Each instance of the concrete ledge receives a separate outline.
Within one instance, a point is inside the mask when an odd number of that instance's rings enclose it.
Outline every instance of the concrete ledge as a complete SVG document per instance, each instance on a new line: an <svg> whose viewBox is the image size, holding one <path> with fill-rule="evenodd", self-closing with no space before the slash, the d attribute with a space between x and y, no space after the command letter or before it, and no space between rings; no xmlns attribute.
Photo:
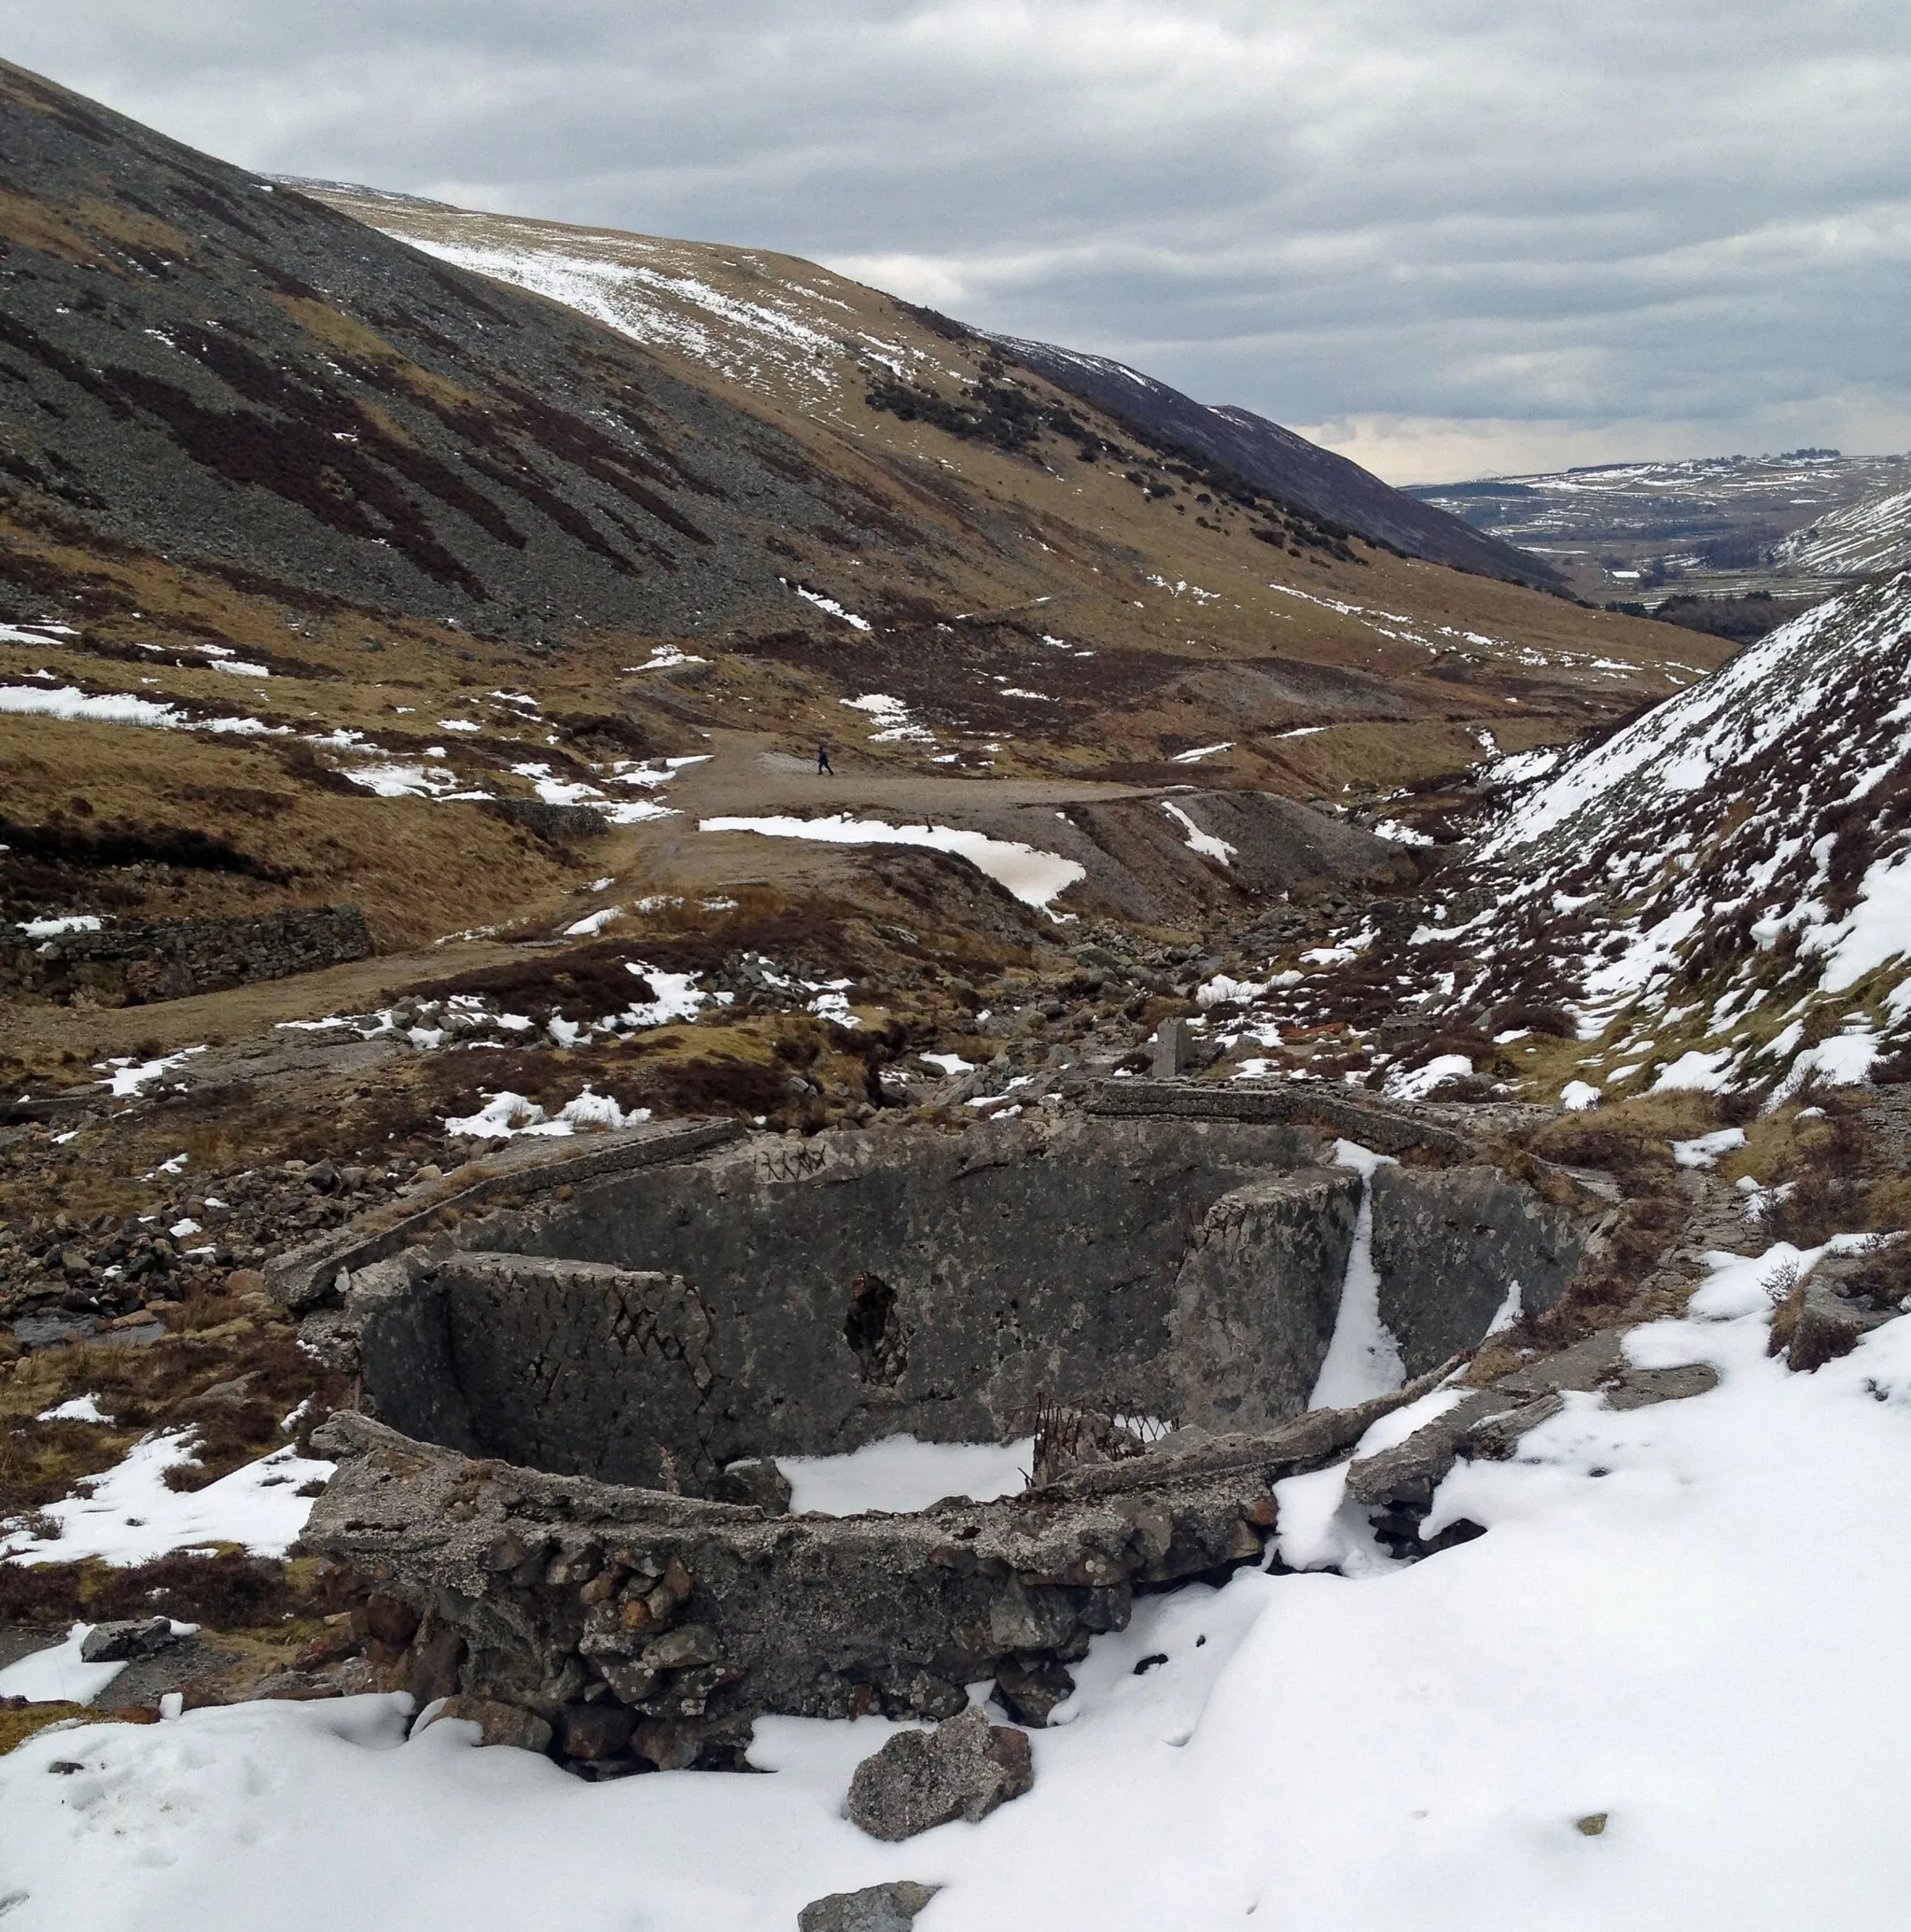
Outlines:
<svg viewBox="0 0 1911 1932"><path fill-rule="evenodd" d="M425 1239L445 1216L454 1217L499 1201L527 1202L555 1188L684 1159L740 1139L746 1129L733 1120L673 1121L559 1142L523 1138L459 1169L428 1190L387 1204L321 1238L276 1257L266 1268L268 1291L286 1307L300 1310L314 1308L335 1295L338 1275L373 1265Z"/></svg>
<svg viewBox="0 0 1911 1932"><path fill-rule="evenodd" d="M567 1712L594 1709L638 1759L663 1767L736 1765L758 1714L951 1715L966 1705L965 1686L996 1674L1013 1715L1039 1724L1047 1707L1029 1703L1031 1680L1062 1696L1093 1635L1126 1626L1137 1592L1260 1560L1276 1516L1271 1484L1344 1456L1376 1419L1425 1393L1452 1365L1355 1409L1314 1411L1274 1432L1217 1436L1188 1430L1133 1460L1078 1471L1060 1483L985 1504L949 1501L915 1515L765 1516L756 1508L534 1471L421 1443L357 1414L335 1414L315 1439L341 1465L304 1531L304 1547L344 1562L412 1614L394 1619L416 1632L384 1681L422 1697L471 1694L531 1711L564 1732Z"/></svg>
<svg viewBox="0 0 1911 1932"><path fill-rule="evenodd" d="M1205 1082L1137 1079L1103 1083L1082 1103L1089 1113L1116 1117L1160 1116L1224 1120L1251 1124L1289 1124L1319 1126L1379 1153L1396 1155L1416 1146L1468 1159L1479 1156L1476 1143L1449 1127L1371 1099L1356 1099L1315 1083L1250 1087Z"/></svg>

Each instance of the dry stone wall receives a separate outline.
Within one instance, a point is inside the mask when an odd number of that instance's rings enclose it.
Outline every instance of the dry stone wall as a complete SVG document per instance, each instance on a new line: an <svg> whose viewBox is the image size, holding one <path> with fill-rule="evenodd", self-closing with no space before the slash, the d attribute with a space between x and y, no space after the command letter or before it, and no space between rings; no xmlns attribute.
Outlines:
<svg viewBox="0 0 1911 1932"><path fill-rule="evenodd" d="M356 904L285 909L249 917L112 921L96 931L73 931L38 940L0 933L0 994L65 1003L81 995L103 1006L139 1005L217 991L367 958L373 948L362 912Z"/></svg>

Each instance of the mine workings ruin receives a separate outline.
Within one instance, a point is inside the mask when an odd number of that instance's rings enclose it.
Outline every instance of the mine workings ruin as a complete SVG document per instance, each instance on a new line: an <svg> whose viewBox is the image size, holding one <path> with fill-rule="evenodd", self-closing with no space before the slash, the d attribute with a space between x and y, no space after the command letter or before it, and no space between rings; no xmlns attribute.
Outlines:
<svg viewBox="0 0 1911 1932"><path fill-rule="evenodd" d="M357 1375L362 1399L319 1435L342 1466L314 1510L305 1544L369 1577L383 1662L418 1695L487 1700L593 1769L737 1764L757 1714L950 1715L982 1679L1019 1721L1042 1723L1095 1634L1124 1626L1136 1593L1264 1560L1276 1479L1346 1457L1367 1427L1480 1340L1510 1298L1540 1312L1563 1294L1593 1226L1565 1183L1541 1192L1436 1124L1362 1104L1135 1081L1109 1087L1082 1113L1032 1113L951 1134L926 1127L787 1138L684 1122L613 1136L534 1162L514 1148L453 1192L354 1224L277 1265L276 1291L305 1313L305 1340ZM916 1514L795 1515L774 1457L833 1454L905 1432L927 1443L1037 1441L1030 1487L990 1503L952 1497ZM1351 1270L1370 1261L1407 1387L1346 1408L1309 1408ZM1340 1136L1388 1155L1368 1178L1335 1157Z"/></svg>

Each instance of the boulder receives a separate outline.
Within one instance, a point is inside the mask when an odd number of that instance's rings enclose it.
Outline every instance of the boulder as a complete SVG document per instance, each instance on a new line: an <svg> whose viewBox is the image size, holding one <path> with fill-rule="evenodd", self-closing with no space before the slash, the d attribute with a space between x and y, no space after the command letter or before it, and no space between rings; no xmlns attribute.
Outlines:
<svg viewBox="0 0 1911 1932"><path fill-rule="evenodd" d="M187 1632L176 1632L168 1617L159 1616L147 1620L109 1621L93 1626L81 1640L81 1659L88 1662L125 1661L152 1656L183 1641Z"/></svg>
<svg viewBox="0 0 1911 1932"><path fill-rule="evenodd" d="M1865 1334L1890 1317L1840 1293L1843 1284L1834 1268L1822 1267L1805 1280L1787 1353L1788 1365L1796 1372L1811 1373L1827 1363L1849 1354Z"/></svg>
<svg viewBox="0 0 1911 1932"><path fill-rule="evenodd" d="M446 1698L431 1715L431 1720L454 1719L474 1723L480 1728L481 1743L487 1746L510 1746L539 1753L547 1751L554 1736L551 1725L532 1711L482 1697L459 1695Z"/></svg>
<svg viewBox="0 0 1911 1932"><path fill-rule="evenodd" d="M1002 1803L1028 1792L1033 1784L1032 1757L1027 1733L1012 1728L993 1726L980 1705L930 1729L898 1733L856 1768L849 1789L846 1810L851 1820L871 1836L888 1841L899 1841L960 1817L976 1824Z"/></svg>
<svg viewBox="0 0 1911 1932"><path fill-rule="evenodd" d="M709 1491L714 1500L758 1507L767 1516L777 1516L788 1513L792 1493L792 1485L774 1462L767 1459L753 1459L732 1463L710 1481Z"/></svg>
<svg viewBox="0 0 1911 1932"><path fill-rule="evenodd" d="M917 1915L940 1888L909 1881L896 1881L851 1892L829 1895L805 1906L799 1914L798 1932L909 1932Z"/></svg>

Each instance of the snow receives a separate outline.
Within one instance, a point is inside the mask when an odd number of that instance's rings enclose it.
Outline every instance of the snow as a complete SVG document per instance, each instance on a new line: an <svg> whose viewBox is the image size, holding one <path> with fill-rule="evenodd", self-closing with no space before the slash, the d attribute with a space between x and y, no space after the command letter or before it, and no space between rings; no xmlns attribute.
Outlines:
<svg viewBox="0 0 1911 1932"><path fill-rule="evenodd" d="M1345 1139L1335 1141L1334 1163L1353 1169L1361 1177L1360 1202L1332 1339L1309 1399L1309 1407L1346 1407L1400 1388L1404 1377L1398 1344L1383 1322L1379 1309L1380 1278L1373 1257L1373 1174L1389 1159Z"/></svg>
<svg viewBox="0 0 1911 1932"><path fill-rule="evenodd" d="M41 1538L21 1528L0 1539L0 1559L32 1563L72 1562L92 1556L117 1567L142 1563L174 1549L233 1543L262 1556L283 1556L302 1530L312 1502L294 1493L302 1484L329 1477L333 1464L301 1457L289 1446L251 1463L197 1491L178 1492L165 1487L164 1471L194 1463L191 1429L156 1433L141 1439L114 1468L90 1481L91 1496L76 1495L47 1505L43 1513L60 1527L56 1537Z"/></svg>
<svg viewBox="0 0 1911 1932"><path fill-rule="evenodd" d="M1222 741L1189 749L1173 755L1170 762L1179 764L1193 764L1233 749L1234 741Z"/></svg>
<svg viewBox="0 0 1911 1932"><path fill-rule="evenodd" d="M1464 1055L1447 1054L1434 1057L1423 1065L1408 1071L1389 1076L1385 1090L1390 1099L1408 1100L1425 1099L1440 1086L1451 1081L1470 1077L1473 1071L1472 1061Z"/></svg>
<svg viewBox="0 0 1911 1932"><path fill-rule="evenodd" d="M1095 1925L1102 1932L1199 1932L1250 1922L1324 1932L1897 1932L1911 1875L1902 1620L1911 1561L1890 1528L1911 1513L1911 1321L1890 1323L1808 1377L1766 1357L1768 1296L1743 1310L1635 1330L1627 1351L1643 1366L1708 1361L1722 1378L1710 1394L1630 1412L1576 1394L1506 1463L1462 1463L1439 1490L1428 1533L1462 1515L1488 1533L1422 1563L1356 1575L1262 1574L1138 1599L1127 1631L1096 1639L1053 1726L1032 1734L1035 1789L989 1817L887 1847L858 1833L840 1813L851 1770L897 1729L887 1721L760 1720L751 1751L761 1776L669 1772L590 1787L525 1752L476 1749L473 1728L441 1720L407 1740L402 1695L205 1708L151 1727L105 1726L31 1739L0 1762L0 1887L10 1932L199 1932L270 1918L275 1932L389 1923L428 1932L593 1923L665 1932L788 1932L806 1900L904 1876L942 1885L922 1932ZM1339 1515L1328 1470L1310 1513L1290 1483L1280 1489L1283 1547ZM1604 1833L1583 1836L1576 1821L1605 1813Z"/></svg>
<svg viewBox="0 0 1911 1932"><path fill-rule="evenodd" d="M453 771L441 766L395 763L343 767L343 775L352 782L384 798L409 796L442 798L459 790L460 781Z"/></svg>
<svg viewBox="0 0 1911 1932"><path fill-rule="evenodd" d="M620 905L612 905L585 916L565 927L565 937L596 936L608 925L622 916L623 908Z"/></svg>
<svg viewBox="0 0 1911 1932"><path fill-rule="evenodd" d="M1742 1148L1747 1144L1747 1136L1742 1128L1727 1127L1682 1141L1677 1140L1670 1142L1676 1165L1690 1169L1708 1169L1713 1167L1722 1155Z"/></svg>
<svg viewBox="0 0 1911 1932"><path fill-rule="evenodd" d="M110 1425L115 1419L100 1410L95 1394L89 1393L63 1402L37 1414L35 1420L42 1421L68 1421Z"/></svg>
<svg viewBox="0 0 1911 1932"><path fill-rule="evenodd" d="M597 1096L588 1087L551 1116L543 1107L510 1090L498 1092L472 1115L447 1118L444 1123L447 1133L460 1138L509 1139L519 1135L565 1137L581 1130L617 1130L651 1119L651 1109L642 1107L626 1112L610 1097Z"/></svg>
<svg viewBox="0 0 1911 1932"><path fill-rule="evenodd" d="M22 1658L0 1670L0 1698L18 1697L32 1702L69 1702L88 1706L121 1673L128 1660L89 1663L81 1656L81 1644L93 1626L76 1621L63 1642Z"/></svg>
<svg viewBox="0 0 1911 1932"><path fill-rule="evenodd" d="M698 821L702 832L740 832L851 845L889 844L914 846L954 853L966 859L1024 903L1044 910L1060 892L1085 876L1085 869L1076 861L1015 842L995 839L972 831L930 824L894 826L879 820L858 820L841 815L807 819L791 816L709 818Z"/></svg>
<svg viewBox="0 0 1911 1932"><path fill-rule="evenodd" d="M1723 1071L1735 1056L1728 1047L1711 1051L1689 1050L1662 1069L1652 1084L1651 1092L1686 1090L1722 1090L1729 1085Z"/></svg>
<svg viewBox="0 0 1911 1932"><path fill-rule="evenodd" d="M102 930L103 922L98 916L74 915L20 922L17 929L28 939L45 939L74 931L94 931Z"/></svg>
<svg viewBox="0 0 1911 1932"><path fill-rule="evenodd" d="M1374 835L1390 842L1415 846L1430 847L1436 843L1432 837L1397 819L1388 819L1379 821L1371 828Z"/></svg>
<svg viewBox="0 0 1911 1932"><path fill-rule="evenodd" d="M1161 801L1162 811L1179 822L1187 833L1182 843L1200 855L1226 866L1236 854L1238 848L1230 843L1204 831L1182 808L1167 801Z"/></svg>
<svg viewBox="0 0 1911 1932"><path fill-rule="evenodd" d="M791 1511L844 1516L870 1511L915 1512L954 1495L980 1502L1022 1491L1032 1469L1033 1436L1006 1444L927 1443L904 1432L838 1455L774 1459L792 1487Z"/></svg>
<svg viewBox="0 0 1911 1932"><path fill-rule="evenodd" d="M1823 955L1825 963L1820 984L1828 993L1848 989L1874 970L1911 951L1911 848L1873 862L1859 888L1859 903L1844 921L1807 932L1800 941L1800 953Z"/></svg>
<svg viewBox="0 0 1911 1932"><path fill-rule="evenodd" d="M106 1083L114 1099L137 1097L145 1087L166 1073L176 1070L192 1057L208 1050L205 1045L199 1045L137 1064L122 1059L109 1060L101 1064L113 1069Z"/></svg>
<svg viewBox="0 0 1911 1932"><path fill-rule="evenodd" d="M0 686L0 713L47 716L69 721L97 721L178 729L186 724L185 717L172 705L119 693L90 696L73 686L49 689L32 686Z"/></svg>
<svg viewBox="0 0 1911 1932"><path fill-rule="evenodd" d="M797 584L788 584L798 595L827 613L845 623L858 631L868 633L873 628L869 621L847 610L840 602L822 594Z"/></svg>
<svg viewBox="0 0 1911 1932"><path fill-rule="evenodd" d="M953 1053L922 1053L917 1057L925 1062L941 1070L945 1076L953 1077L974 1071L974 1065L958 1055Z"/></svg>
<svg viewBox="0 0 1911 1932"><path fill-rule="evenodd" d="M937 742L932 733L914 720L902 700L886 693L867 693L857 698L839 700L844 707L865 712L881 727L871 735L870 743L881 743L910 741L929 744Z"/></svg>
<svg viewBox="0 0 1911 1932"><path fill-rule="evenodd" d="M195 719L174 705L122 693L85 693L77 687L0 686L0 714L48 716L64 721L97 722L174 730L200 730L218 735L288 735L291 727L272 727L250 717L217 717Z"/></svg>
<svg viewBox="0 0 1911 1932"><path fill-rule="evenodd" d="M652 653L649 659L641 665L623 667L629 672L656 671L708 662L704 657L689 653L675 645L657 644L652 646Z"/></svg>

